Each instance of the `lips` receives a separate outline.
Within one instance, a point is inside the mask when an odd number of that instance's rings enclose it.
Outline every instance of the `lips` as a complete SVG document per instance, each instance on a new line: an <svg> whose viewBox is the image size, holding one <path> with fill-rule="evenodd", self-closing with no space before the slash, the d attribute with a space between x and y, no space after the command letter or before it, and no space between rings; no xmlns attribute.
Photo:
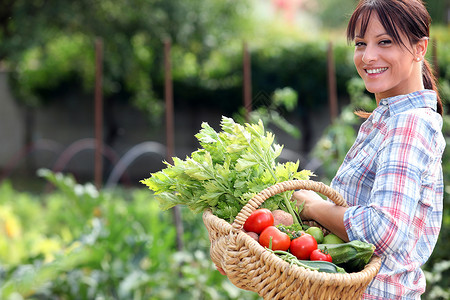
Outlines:
<svg viewBox="0 0 450 300"><path fill-rule="evenodd" d="M380 74L384 72L388 69L387 67L383 67L381 68L367 68L365 69L366 73L370 74L368 75L373 75Z"/></svg>

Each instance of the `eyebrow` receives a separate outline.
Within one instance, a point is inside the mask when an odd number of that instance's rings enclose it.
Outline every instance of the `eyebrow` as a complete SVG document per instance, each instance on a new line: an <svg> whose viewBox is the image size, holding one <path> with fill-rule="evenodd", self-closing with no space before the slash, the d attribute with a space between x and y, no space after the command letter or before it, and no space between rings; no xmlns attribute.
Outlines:
<svg viewBox="0 0 450 300"><path fill-rule="evenodd" d="M375 36L377 38L384 35L392 36L386 32L383 33L379 34ZM362 38L365 36L355 35L355 38Z"/></svg>

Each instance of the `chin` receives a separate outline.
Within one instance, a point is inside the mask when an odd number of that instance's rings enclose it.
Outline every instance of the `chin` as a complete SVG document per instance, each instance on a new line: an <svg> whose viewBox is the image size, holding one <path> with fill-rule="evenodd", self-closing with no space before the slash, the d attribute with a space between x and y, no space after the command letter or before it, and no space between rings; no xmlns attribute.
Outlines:
<svg viewBox="0 0 450 300"><path fill-rule="evenodd" d="M367 91L374 94L381 93L385 91L387 90L379 87L376 87L368 85L365 85Z"/></svg>

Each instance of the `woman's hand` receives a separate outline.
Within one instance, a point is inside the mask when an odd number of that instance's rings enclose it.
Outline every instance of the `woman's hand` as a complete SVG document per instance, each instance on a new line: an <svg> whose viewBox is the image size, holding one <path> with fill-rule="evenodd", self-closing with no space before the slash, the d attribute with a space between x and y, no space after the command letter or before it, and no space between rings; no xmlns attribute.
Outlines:
<svg viewBox="0 0 450 300"><path fill-rule="evenodd" d="M292 199L293 199L297 202L297 206L301 206L303 202L303 208L300 215L302 220L313 220L313 218L311 214L311 207L315 202L320 201L324 201L316 192L307 190L298 190L293 193Z"/></svg>
<svg viewBox="0 0 450 300"><path fill-rule="evenodd" d="M303 208L300 215L302 220L314 220L338 236L345 241L349 241L347 233L343 221L345 212L347 208L337 205L329 201L324 200L323 198L313 191L305 190L294 191L292 198L293 200L297 201L297 205L301 205L303 202Z"/></svg>

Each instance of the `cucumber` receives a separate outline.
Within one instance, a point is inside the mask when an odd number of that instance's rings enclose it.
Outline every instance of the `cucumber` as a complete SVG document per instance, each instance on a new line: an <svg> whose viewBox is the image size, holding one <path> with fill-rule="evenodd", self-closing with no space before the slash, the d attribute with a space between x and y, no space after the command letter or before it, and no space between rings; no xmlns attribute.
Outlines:
<svg viewBox="0 0 450 300"><path fill-rule="evenodd" d="M342 244L319 244L318 248L324 251L327 251L331 256L334 264L343 267L346 271L351 272L357 272L363 269L365 265L367 265L373 254L375 249L375 246L369 243L367 243L360 241L356 240Z"/></svg>
<svg viewBox="0 0 450 300"><path fill-rule="evenodd" d="M319 261L301 260L297 260L301 263L311 268L313 268L318 269L316 270L320 272L333 273L346 273L345 269L342 268L333 263L326 261Z"/></svg>
<svg viewBox="0 0 450 300"><path fill-rule="evenodd" d="M266 248L269 251L275 254L288 263L303 267L307 269L314 270L321 272L332 273L346 273L345 269L342 268L332 263L325 261L315 261L303 260L299 260L292 254L288 252L280 250L273 250Z"/></svg>

